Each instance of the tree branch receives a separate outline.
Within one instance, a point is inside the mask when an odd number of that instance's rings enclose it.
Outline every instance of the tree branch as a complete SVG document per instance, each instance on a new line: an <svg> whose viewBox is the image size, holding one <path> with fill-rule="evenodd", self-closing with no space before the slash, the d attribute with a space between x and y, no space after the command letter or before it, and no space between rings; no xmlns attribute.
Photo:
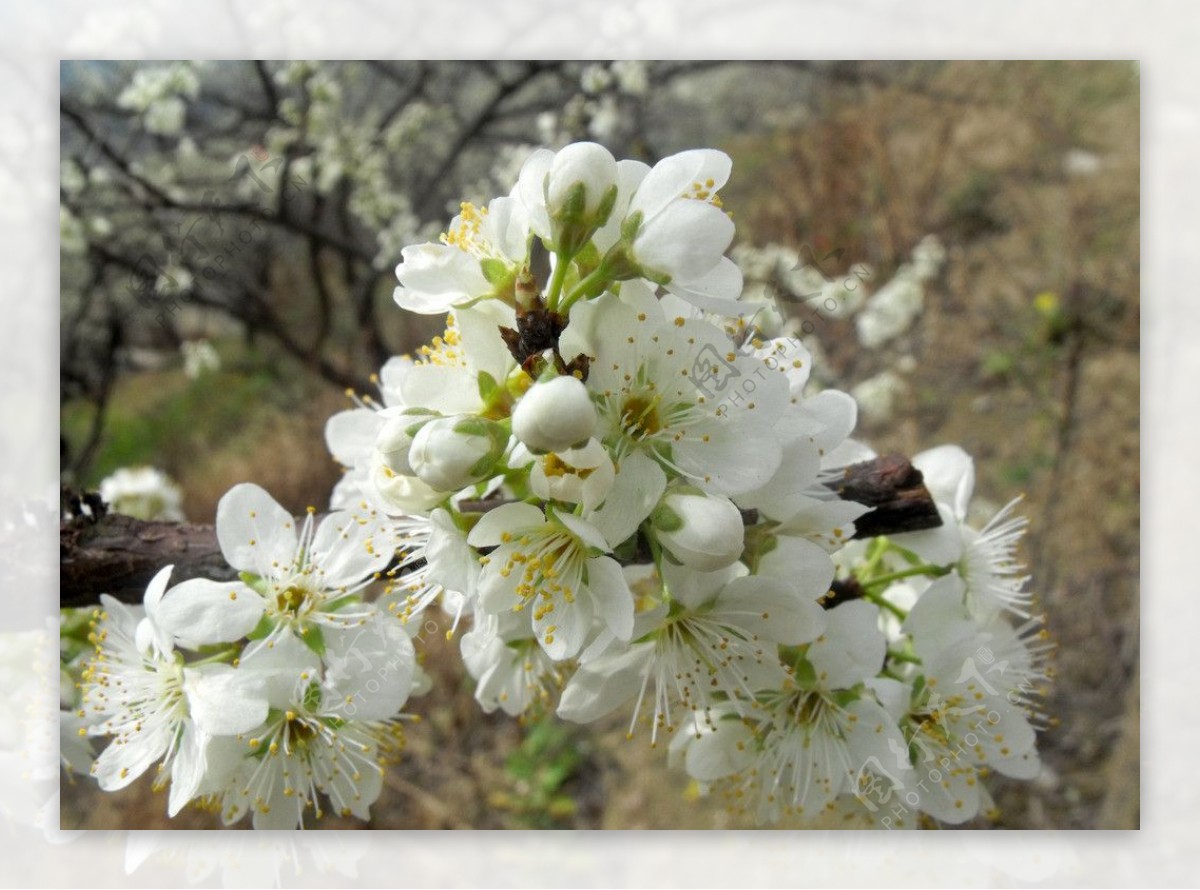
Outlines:
<svg viewBox="0 0 1200 890"><path fill-rule="evenodd" d="M221 553L213 526L170 522L148 522L117 514L107 514L93 522L85 518L60 523L60 606L65 607L84 606L98 603L100 594L106 593L123 602L141 603L148 581L167 564L176 565L170 580L175 583L194 578L228 581L236 579L236 572L227 565Z"/></svg>
<svg viewBox="0 0 1200 890"><path fill-rule="evenodd" d="M60 524L60 604L63 608L94 604L104 592L123 602L140 603L149 580L165 565L174 564L172 583L199 577L220 581L234 580L236 574L222 558L213 526L187 523L148 522L110 513L93 520L82 518ZM918 470L903 456L890 455L847 467L836 490L841 498L871 505L876 509L856 521L856 538L938 527L942 520ZM461 501L463 512L485 512L510 501L498 498L479 501ZM744 511L744 519L749 525L758 521L756 511Z"/></svg>

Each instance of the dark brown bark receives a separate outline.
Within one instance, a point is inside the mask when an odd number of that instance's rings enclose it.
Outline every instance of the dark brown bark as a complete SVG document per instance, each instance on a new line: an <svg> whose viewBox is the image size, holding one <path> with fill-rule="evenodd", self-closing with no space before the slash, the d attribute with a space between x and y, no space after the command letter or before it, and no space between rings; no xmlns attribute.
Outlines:
<svg viewBox="0 0 1200 890"><path fill-rule="evenodd" d="M237 574L224 563L213 526L187 523L148 522L110 513L94 519L81 518L60 525L60 605L65 607L95 604L104 592L123 602L140 603L149 580L165 565L174 564L172 583L199 577L221 581L232 580ZM932 528L942 523L919 470L901 455L890 455L847 467L835 490L841 498L866 504L875 508L855 522L857 538ZM483 501L463 501L460 506L465 512L485 512L507 502L500 498ZM742 511L748 525L758 521L757 511Z"/></svg>
<svg viewBox="0 0 1200 890"><path fill-rule="evenodd" d="M221 581L233 580L237 573L228 567L222 556L213 526L187 523L148 522L117 514L107 514L94 521L85 518L62 523L60 527L60 606L66 607L96 604L101 593L106 593L123 602L140 603L148 583L161 568L173 563L172 583L200 577Z"/></svg>
<svg viewBox="0 0 1200 890"><path fill-rule="evenodd" d="M856 539L935 528L942 524L936 505L925 486L922 473L901 455L893 454L849 466L845 470L842 480L833 486L840 498L873 507L872 511L856 520Z"/></svg>

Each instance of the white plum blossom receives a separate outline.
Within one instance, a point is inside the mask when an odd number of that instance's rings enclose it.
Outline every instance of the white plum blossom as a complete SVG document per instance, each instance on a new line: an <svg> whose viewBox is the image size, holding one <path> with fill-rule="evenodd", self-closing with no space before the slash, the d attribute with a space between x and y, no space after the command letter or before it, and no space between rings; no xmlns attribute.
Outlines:
<svg viewBox="0 0 1200 890"><path fill-rule="evenodd" d="M672 715L678 709L693 712L710 721L716 705L729 702L734 709L750 712L757 692L786 683L788 676L776 653L778 644L795 645L813 640L824 627L824 613L815 600L825 592L833 567L821 581L822 567L810 566L807 587L795 588L780 579L750 576L740 564L715 572L694 572L684 569L668 569L658 606L637 617L636 643L614 647L601 656L583 664L567 684L557 713L566 719L587 723L636 698L632 720L636 724L646 695L650 695L652 741L660 731L672 732L677 725Z"/></svg>
<svg viewBox="0 0 1200 890"><path fill-rule="evenodd" d="M1004 506L980 531L967 524L967 512L974 489L974 467L972 459L958 446L941 446L916 455L912 464L924 474L925 482L938 507L942 522L938 528L894 535L892 539L897 545L912 551L934 565L952 567L965 583L964 600L973 611L985 617L1001 608L1023 618L1028 618L1033 594L1025 588L1028 578L1016 557L1016 547L1028 523L1026 518L1012 515L1019 499Z"/></svg>
<svg viewBox="0 0 1200 890"><path fill-rule="evenodd" d="M358 516L346 510L328 515L317 526L311 512L298 529L295 519L264 490L252 484L240 484L225 495L218 506L216 529L223 555L230 566L242 573L242 580L225 583L193 578L168 590L160 607L192 645L232 642L247 635L265 622L265 633L251 648L270 646L293 634L318 651L323 645L323 630L360 626L370 614L357 600L356 594L385 568L394 556L396 537L372 515Z"/></svg>
<svg viewBox="0 0 1200 890"><path fill-rule="evenodd" d="M402 309L423 314L442 314L455 307L467 306L487 297L499 295L506 285L511 288L516 269L526 258L530 228L528 216L523 205L512 197L498 197L482 209L465 202L442 238L442 243L427 243L404 248L401 262L395 270L399 283L393 298Z"/></svg>
<svg viewBox="0 0 1200 890"><path fill-rule="evenodd" d="M435 418L422 425L413 436L407 459L412 473L432 488L439 491L454 492L480 481L488 476L507 446L508 434L495 423L472 416Z"/></svg>
<svg viewBox="0 0 1200 890"><path fill-rule="evenodd" d="M548 655L533 635L528 622L520 614L509 611L496 614L482 614L473 629L463 636L461 646L464 665L476 682L475 697L486 714L499 709L512 716L522 715L535 706L550 707L556 694L561 691L566 680L564 667Z"/></svg>
<svg viewBox="0 0 1200 890"><path fill-rule="evenodd" d="M607 450L595 439L590 439L582 447L547 453L533 459L529 482L533 493L539 497L583 506L585 515L594 516L596 511L608 498L615 482L615 468Z"/></svg>
<svg viewBox="0 0 1200 890"><path fill-rule="evenodd" d="M319 819L325 812L320 801L323 795L339 815L369 819L369 808L381 792L383 767L403 744L395 718L411 689L414 662L410 650L391 648L390 661L378 662L380 652L360 649L362 641L351 638L323 671L317 656L295 639L284 639L272 650L262 649L246 658L241 669L271 676L262 703L269 706L265 721L237 735L216 740L211 753L214 763L200 791L219 800L223 822L230 825L252 812L255 829L292 829L301 827L307 813ZM383 682L372 683L374 666L368 655L375 655ZM409 639L401 630L392 640ZM387 621L379 628L398 627Z"/></svg>
<svg viewBox="0 0 1200 890"><path fill-rule="evenodd" d="M725 314L737 314L734 305L742 287L742 276L736 265L723 255L733 239L734 226L731 219L721 208L718 192L728 180L731 168L730 158L722 152L710 150L692 150L673 155L661 161L646 174L631 197L626 215L626 224L637 224L630 248L630 255L646 276L660 281L672 292L702 308Z"/></svg>
<svg viewBox="0 0 1200 890"><path fill-rule="evenodd" d="M723 780L743 793L733 798L762 822L773 821L785 814L809 818L829 812L840 794L853 792L864 764L888 764L903 774L910 767L893 763L892 748L905 743L895 720L862 684L877 674L884 660L884 640L877 626L877 610L866 602L846 603L828 612L826 629L805 651L795 678L765 697L762 708L748 716L714 720L705 732L682 736L679 745L686 746L686 767L692 776L703 781Z"/></svg>
<svg viewBox="0 0 1200 890"><path fill-rule="evenodd" d="M539 150L529 156L519 175L518 190L533 232L551 244L567 258L575 255L607 220L617 196L618 166L610 152L598 143L581 142L569 145L557 152Z"/></svg>
<svg viewBox="0 0 1200 890"><path fill-rule="evenodd" d="M766 483L779 465L781 449L773 429L786 401L786 387L778 375L767 374L748 357L734 351L724 333L706 323L678 317L671 321L638 310L608 296L576 307L580 331L580 350L594 357L586 383L597 404L602 422L597 434L612 450L618 464L617 486L627 466L636 463L651 467L648 474L683 476L705 491L733 496ZM736 373L736 380L755 380L752 396L732 388L729 380Z"/></svg>
<svg viewBox="0 0 1200 890"><path fill-rule="evenodd" d="M205 373L219 370L221 365L220 358L216 350L208 340L201 339L185 341L180 347L184 362L184 373L190 379L196 379Z"/></svg>
<svg viewBox="0 0 1200 890"><path fill-rule="evenodd" d="M267 715L266 703L256 700L262 684L255 678L220 662L189 667L176 651L174 634L155 622L155 607L160 603L172 569L170 565L159 572L147 587L145 616L105 594L93 634L97 652L83 673L83 704L78 715L87 721L87 734L113 737L90 769L104 790L122 789L143 774L155 761L160 761L159 787L170 779L169 815L174 815L196 794L205 770L207 748L212 736L249 730Z"/></svg>
<svg viewBox="0 0 1200 890"><path fill-rule="evenodd" d="M591 631L593 617L598 618L617 639L628 640L633 628L634 601L617 562L607 555L609 544L594 526L568 513L547 513L529 504L511 504L494 509L483 517L467 537L474 547L496 547L480 560L484 567L479 589L481 609L494 615L506 610L529 611L538 641L551 657L558 661L575 655L583 648Z"/></svg>
<svg viewBox="0 0 1200 890"><path fill-rule="evenodd" d="M183 521L184 517L182 509L182 491L163 471L150 467L119 468L100 482L99 491L101 498L113 512L145 520Z"/></svg>

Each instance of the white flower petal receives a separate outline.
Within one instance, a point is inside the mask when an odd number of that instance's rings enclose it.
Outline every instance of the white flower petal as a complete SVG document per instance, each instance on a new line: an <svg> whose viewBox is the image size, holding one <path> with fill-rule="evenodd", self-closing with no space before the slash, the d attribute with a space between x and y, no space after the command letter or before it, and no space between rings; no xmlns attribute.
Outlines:
<svg viewBox="0 0 1200 890"><path fill-rule="evenodd" d="M533 627L539 643L550 658L559 661L574 657L583 647L592 626L592 601L590 597L576 597L574 602L568 603L561 592L555 592L548 601L556 607L550 612L535 612L533 619Z"/></svg>
<svg viewBox="0 0 1200 890"><path fill-rule="evenodd" d="M372 450L383 420L378 411L360 408L340 412L331 416L325 424L325 439L328 449L336 461L347 467L352 467L364 461Z"/></svg>
<svg viewBox="0 0 1200 890"><path fill-rule="evenodd" d="M956 564L962 558L964 551L964 543L958 520L955 516L951 507L945 503L938 503L937 508L943 524L938 527L920 531L899 533L888 536L890 540L898 546L911 551L928 563L939 566L948 566Z"/></svg>
<svg viewBox="0 0 1200 890"><path fill-rule="evenodd" d="M240 582L215 582L204 579L193 579L174 586L162 600L157 609L157 625L182 645L191 648L211 644L233 642L247 635L258 623L264 613L265 604L261 596Z"/></svg>
<svg viewBox="0 0 1200 890"><path fill-rule="evenodd" d="M565 687L556 712L560 718L578 723L589 723L607 715L631 700L641 687L644 673L654 653L654 644L646 643L598 658L577 670Z"/></svg>
<svg viewBox="0 0 1200 890"><path fill-rule="evenodd" d="M221 499L218 505L216 520L217 537L226 560L235 569L263 576L272 576L273 565L290 566L295 559L297 547L297 534L293 517L285 510L261 487L247 482L232 487Z"/></svg>
<svg viewBox="0 0 1200 890"><path fill-rule="evenodd" d="M733 238L734 224L725 213L713 205L694 200L680 199L672 204L660 214L644 223L633 243L633 252L637 260L645 269L674 277L681 276L686 280L696 280L717 266Z"/></svg>
<svg viewBox="0 0 1200 890"><path fill-rule="evenodd" d="M441 314L460 304L465 303L489 293L492 287L483 273L478 259L459 248L441 244L427 243L406 247L402 251L403 261L396 267L396 276L400 283L394 290L394 299L401 309L421 314Z"/></svg>
<svg viewBox="0 0 1200 890"><path fill-rule="evenodd" d="M486 512L468 535L468 543L476 548L500 545L505 534L515 534L518 530L538 528L545 524L545 518L541 510L532 505L523 503L513 503L500 506Z"/></svg>
<svg viewBox="0 0 1200 890"><path fill-rule="evenodd" d="M872 604L861 601L851 601L826 611L827 628L810 646L806 657L816 671L818 683L825 689L838 689L849 688L877 674L882 667L886 648L886 641L879 627L878 609Z"/></svg>
<svg viewBox="0 0 1200 890"><path fill-rule="evenodd" d="M699 737L691 740L686 748L685 764L688 774L698 780L706 782L712 781L741 772L753 763L755 747L753 733L739 720L720 720L715 731L701 733Z"/></svg>
<svg viewBox="0 0 1200 890"><path fill-rule="evenodd" d="M733 164L726 153L710 149L695 149L677 153L661 160L642 178L639 186L630 203L629 213L642 212L648 220L658 214L674 201L690 190L695 182L706 186L708 178L715 180L709 190L719 189L727 180Z"/></svg>
<svg viewBox="0 0 1200 890"><path fill-rule="evenodd" d="M718 596L712 606L712 617L724 624L742 629L772 642L788 645L797 645L814 640L826 627L825 611L812 598L811 591L804 587L796 588L777 579L757 576L746 576L732 580Z"/></svg>
<svg viewBox="0 0 1200 890"><path fill-rule="evenodd" d="M657 505L666 486L666 476L661 467L650 458L640 452L633 452L624 457L620 462L607 498L601 506L587 515L588 520L601 532L611 547L616 547L629 538Z"/></svg>
<svg viewBox="0 0 1200 890"><path fill-rule="evenodd" d="M343 511L328 515L322 521L313 538L309 563L317 568L318 580L324 587L335 588L353 585L384 569L395 555L395 537L381 522Z"/></svg>
<svg viewBox="0 0 1200 890"><path fill-rule="evenodd" d="M730 316L738 315L745 307L737 300L743 291L743 273L731 259L722 256L716 265L707 272L697 277L673 276L667 287L669 291L701 309L716 314Z"/></svg>
<svg viewBox="0 0 1200 890"><path fill-rule="evenodd" d="M267 687L264 677L260 672L218 663L184 669L184 687L192 719L198 729L208 735L229 736L249 732L265 720L268 712Z"/></svg>
<svg viewBox="0 0 1200 890"><path fill-rule="evenodd" d="M565 512L559 512L555 514L557 520L575 537L586 547L598 549L607 552L610 548L605 538L593 524L584 519Z"/></svg>
<svg viewBox="0 0 1200 890"><path fill-rule="evenodd" d="M156 720L133 738L122 744L111 742L93 763L93 774L104 791L114 791L125 787L142 775L148 768L166 752L175 726L164 720Z"/></svg>
<svg viewBox="0 0 1200 890"><path fill-rule="evenodd" d="M186 804L196 796L206 769L206 750L210 738L198 729L192 722L188 721L184 723L182 736L171 766L171 779L168 804L168 816L174 818Z"/></svg>
<svg viewBox="0 0 1200 890"><path fill-rule="evenodd" d="M416 664L415 651L410 637L397 619L381 612L373 612L371 619L361 626L344 629L325 628L326 651L324 658L326 665L325 686L327 694L325 707L331 713L358 720L388 720L397 715L412 691Z"/></svg>
<svg viewBox="0 0 1200 890"><path fill-rule="evenodd" d="M973 459L958 445L944 445L922 452L913 458L912 464L922 472L926 486L935 501L950 504L959 520L965 518L970 499L973 493L975 478Z"/></svg>
<svg viewBox="0 0 1200 890"><path fill-rule="evenodd" d="M628 641L632 633L634 621L634 608L633 597L620 566L615 560L608 557L597 557L587 561L587 585L598 616L619 640Z"/></svg>
<svg viewBox="0 0 1200 890"><path fill-rule="evenodd" d="M547 149L539 149L530 155L525 162L519 174L516 192L528 215L531 230L541 238L548 240L551 236L549 215L547 211L545 190L546 180L554 160L555 153Z"/></svg>

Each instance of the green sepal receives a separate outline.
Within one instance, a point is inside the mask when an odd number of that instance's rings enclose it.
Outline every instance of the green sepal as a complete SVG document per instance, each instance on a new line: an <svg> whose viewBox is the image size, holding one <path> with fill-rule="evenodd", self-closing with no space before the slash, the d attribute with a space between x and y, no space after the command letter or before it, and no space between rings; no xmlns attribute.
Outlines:
<svg viewBox="0 0 1200 890"><path fill-rule="evenodd" d="M589 240L587 244L576 254L574 261L580 280L599 267L602 258L594 241Z"/></svg>
<svg viewBox="0 0 1200 890"><path fill-rule="evenodd" d="M339 609L348 604L361 602L361 598L355 594L347 594L324 604L319 611L329 613L335 612Z"/></svg>
<svg viewBox="0 0 1200 890"><path fill-rule="evenodd" d="M321 701L321 687L317 682L313 681L306 687L302 701L306 710L311 711L318 711Z"/></svg>
<svg viewBox="0 0 1200 890"><path fill-rule="evenodd" d="M862 697L856 689L850 690L839 690L830 694L831 700L840 708L844 709L850 704L858 700Z"/></svg>
<svg viewBox="0 0 1200 890"><path fill-rule="evenodd" d="M324 657L326 650L326 645L321 628L317 625L310 624L300 633L300 637L307 647L320 657Z"/></svg>
<svg viewBox="0 0 1200 890"><path fill-rule="evenodd" d="M795 662L794 667L793 679L801 688L808 689L815 687L817 680L815 669L811 663L805 658L801 657Z"/></svg>
<svg viewBox="0 0 1200 890"><path fill-rule="evenodd" d="M263 597L269 597L270 591L268 582L260 576L247 572L239 572L239 579L251 589Z"/></svg>
<svg viewBox="0 0 1200 890"><path fill-rule="evenodd" d="M919 706L923 698L926 682L924 675L918 675L914 681L912 687L912 694L910 700L910 704L914 707Z"/></svg>
<svg viewBox="0 0 1200 890"><path fill-rule="evenodd" d="M257 640L266 638L275 629L275 621L269 616L264 614L260 619L257 625L247 635L247 640Z"/></svg>
<svg viewBox="0 0 1200 890"><path fill-rule="evenodd" d="M485 258L480 261L481 272L491 285L503 285L509 283L508 279L514 277L514 273L509 264L502 260L495 258Z"/></svg>
<svg viewBox="0 0 1200 890"><path fill-rule="evenodd" d="M478 371L478 387L480 398L484 405L490 405L496 395L500 391L500 387L496 380L491 374L484 370Z"/></svg>
<svg viewBox="0 0 1200 890"><path fill-rule="evenodd" d="M651 516L652 525L656 530L664 532L674 532L684 528L684 522L681 516L663 502L653 512Z"/></svg>
<svg viewBox="0 0 1200 890"><path fill-rule="evenodd" d="M621 239L627 242L632 243L641 227L645 215L640 211L629 215L622 224L620 228L620 233Z"/></svg>
<svg viewBox="0 0 1200 890"><path fill-rule="evenodd" d="M608 221L614 208L618 195L618 187L614 184L607 189L603 195L598 205L597 210L593 218L594 224L597 228L603 227Z"/></svg>

